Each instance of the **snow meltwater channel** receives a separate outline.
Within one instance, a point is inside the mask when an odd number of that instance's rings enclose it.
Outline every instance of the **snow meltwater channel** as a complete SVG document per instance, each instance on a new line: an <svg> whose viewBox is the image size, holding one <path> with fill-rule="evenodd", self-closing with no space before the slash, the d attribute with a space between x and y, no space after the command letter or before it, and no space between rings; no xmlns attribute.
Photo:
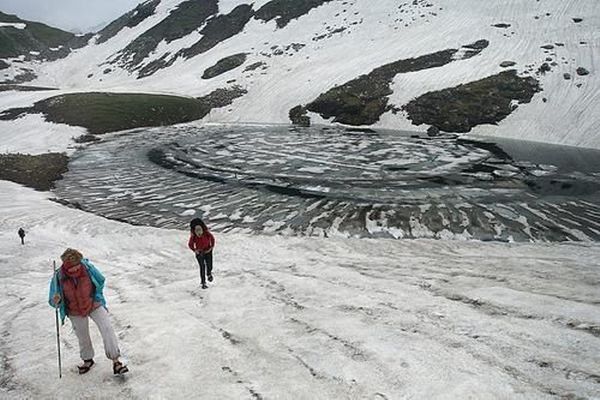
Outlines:
<svg viewBox="0 0 600 400"><path fill-rule="evenodd" d="M318 236L473 239L513 241L600 241L600 151L513 141L482 143L449 136L430 138L403 132L381 131L359 131L333 127L293 128L286 126L186 125L151 129L140 129L112 135L74 154L65 178L57 184L56 193L62 200L106 217L131 223L171 228L182 227L194 216L201 216L220 232L255 232Z"/></svg>

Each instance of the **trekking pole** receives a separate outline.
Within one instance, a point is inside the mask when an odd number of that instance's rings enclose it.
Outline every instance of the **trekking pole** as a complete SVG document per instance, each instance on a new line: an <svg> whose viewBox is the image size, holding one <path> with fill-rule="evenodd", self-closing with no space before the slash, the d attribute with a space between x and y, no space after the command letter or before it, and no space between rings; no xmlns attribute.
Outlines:
<svg viewBox="0 0 600 400"><path fill-rule="evenodd" d="M60 342L59 318L58 311L58 306L59 305L55 304L55 315L56 329L57 341L58 357L59 379L63 378L62 377L61 359ZM58 289L58 277L56 271L56 263L57 262L53 261L54 277L55 280L56 278L56 286Z"/></svg>

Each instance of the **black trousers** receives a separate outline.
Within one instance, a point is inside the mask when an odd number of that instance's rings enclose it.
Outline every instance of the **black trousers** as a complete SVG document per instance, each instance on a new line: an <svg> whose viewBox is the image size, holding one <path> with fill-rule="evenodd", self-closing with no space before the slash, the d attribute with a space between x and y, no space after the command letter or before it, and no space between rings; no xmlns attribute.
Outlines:
<svg viewBox="0 0 600 400"><path fill-rule="evenodd" d="M206 276L212 276L212 251L206 254L196 254L196 258L198 261L200 267L200 271L201 283L202 285L206 284Z"/></svg>

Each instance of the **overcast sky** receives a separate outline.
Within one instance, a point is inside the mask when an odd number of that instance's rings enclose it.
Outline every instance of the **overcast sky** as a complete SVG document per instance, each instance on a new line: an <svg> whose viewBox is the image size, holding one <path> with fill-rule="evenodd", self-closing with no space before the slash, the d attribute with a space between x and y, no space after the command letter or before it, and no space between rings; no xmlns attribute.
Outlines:
<svg viewBox="0 0 600 400"><path fill-rule="evenodd" d="M86 31L101 24L110 22L131 9L144 0L0 0L0 11L11 14L15 14L23 19L37 21L65 30L73 30Z"/></svg>

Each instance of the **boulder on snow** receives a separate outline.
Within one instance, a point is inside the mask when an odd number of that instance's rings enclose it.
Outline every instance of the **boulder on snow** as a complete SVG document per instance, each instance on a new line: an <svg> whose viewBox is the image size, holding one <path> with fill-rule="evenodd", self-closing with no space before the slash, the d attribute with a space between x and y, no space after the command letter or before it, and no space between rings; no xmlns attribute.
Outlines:
<svg viewBox="0 0 600 400"><path fill-rule="evenodd" d="M427 135L431 137L434 137L439 135L440 133L440 129L435 126L430 126L427 130Z"/></svg>
<svg viewBox="0 0 600 400"><path fill-rule="evenodd" d="M308 117L306 108L300 105L299 105L289 110L289 117L292 123L299 126L306 127L310 127L311 123L310 117Z"/></svg>
<svg viewBox="0 0 600 400"><path fill-rule="evenodd" d="M216 108L221 108L232 104L234 100L247 94L247 90L242 87L238 85L235 85L230 88L220 88L215 90L209 94L205 96L197 98L202 104L204 109L208 109L208 113L211 109Z"/></svg>
<svg viewBox="0 0 600 400"><path fill-rule="evenodd" d="M267 64L264 62L259 61L249 65L245 68L243 72L246 72L253 71L259 68L265 69L267 68Z"/></svg>
<svg viewBox="0 0 600 400"><path fill-rule="evenodd" d="M578 67L576 71L579 76L584 76L589 75L589 71L585 68L581 67Z"/></svg>
<svg viewBox="0 0 600 400"><path fill-rule="evenodd" d="M544 62L538 69L538 73L544 74L551 71L551 67L548 63Z"/></svg>

